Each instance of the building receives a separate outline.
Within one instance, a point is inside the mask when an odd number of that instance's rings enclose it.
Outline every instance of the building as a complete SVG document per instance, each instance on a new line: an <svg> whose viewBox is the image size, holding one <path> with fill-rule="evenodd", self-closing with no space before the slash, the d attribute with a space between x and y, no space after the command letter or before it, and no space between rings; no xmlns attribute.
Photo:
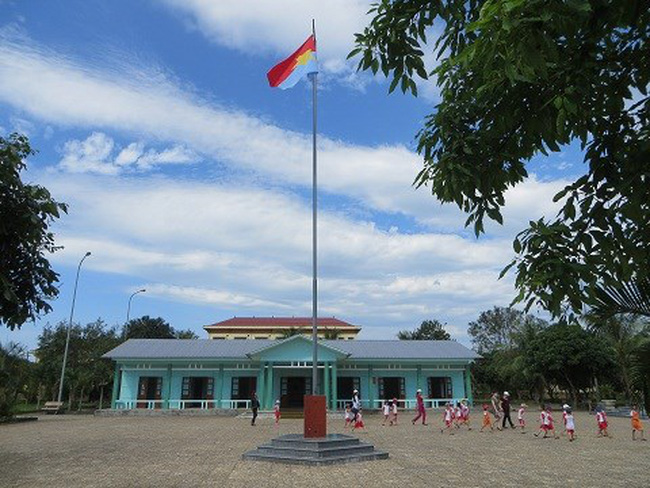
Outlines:
<svg viewBox="0 0 650 488"><path fill-rule="evenodd" d="M308 336L297 335L286 339L228 340L130 339L104 355L115 362L115 369L112 408L129 409L248 408L252 391L257 393L263 409L270 409L278 398L284 408L302 408L303 395L311 393L313 343ZM378 408L384 398L399 398L402 407L414 408L417 388L422 389L428 407L432 407L466 398L472 400L469 366L479 355L455 341L339 340L323 340L318 343L318 380L330 409L341 409L351 399L353 389L359 389L364 408Z"/></svg>
<svg viewBox="0 0 650 488"><path fill-rule="evenodd" d="M288 331L296 330L306 335L311 335L312 329L312 317L235 317L214 324L203 326L210 339L281 339ZM331 334L337 334L336 339L354 339L362 328L335 318L318 318L317 321L319 338L332 338Z"/></svg>

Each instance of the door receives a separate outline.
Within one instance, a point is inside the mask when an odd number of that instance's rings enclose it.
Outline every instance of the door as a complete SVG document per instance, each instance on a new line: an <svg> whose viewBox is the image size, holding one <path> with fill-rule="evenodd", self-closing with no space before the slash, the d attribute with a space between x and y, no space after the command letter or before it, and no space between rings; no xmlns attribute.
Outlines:
<svg viewBox="0 0 650 488"><path fill-rule="evenodd" d="M379 399L384 400L391 400L394 398L401 399L405 399L405 378L401 377L380 377L378 380L378 391Z"/></svg>
<svg viewBox="0 0 650 488"><path fill-rule="evenodd" d="M451 377L428 377L428 388L429 398L440 399L448 399L453 398L452 382Z"/></svg>
<svg viewBox="0 0 650 488"><path fill-rule="evenodd" d="M138 388L138 400L161 400L162 388L162 377L140 377ZM146 401L136 402L136 408L148 408L148 405ZM154 404L154 408L160 408L160 403Z"/></svg>
<svg viewBox="0 0 650 488"><path fill-rule="evenodd" d="M304 404L304 394L311 394L311 377L281 377L281 406L288 408L303 408Z"/></svg>

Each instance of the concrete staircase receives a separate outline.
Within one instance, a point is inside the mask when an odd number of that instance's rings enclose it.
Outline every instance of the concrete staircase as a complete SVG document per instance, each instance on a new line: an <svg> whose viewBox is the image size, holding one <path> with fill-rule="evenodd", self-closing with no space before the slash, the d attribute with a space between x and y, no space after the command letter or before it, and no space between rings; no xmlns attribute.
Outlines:
<svg viewBox="0 0 650 488"><path fill-rule="evenodd" d="M287 434L271 440L271 443L260 446L256 449L243 454L244 459L265 461L288 464L315 465L324 465L384 459L388 459L388 453L383 451L377 451L372 444L361 442L358 438L342 434L330 434L326 437L320 438L306 438L300 434Z"/></svg>

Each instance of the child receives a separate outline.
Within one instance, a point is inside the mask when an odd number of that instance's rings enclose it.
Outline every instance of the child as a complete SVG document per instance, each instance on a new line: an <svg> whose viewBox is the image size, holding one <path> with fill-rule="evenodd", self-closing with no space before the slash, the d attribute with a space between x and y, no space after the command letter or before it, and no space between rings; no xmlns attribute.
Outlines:
<svg viewBox="0 0 650 488"><path fill-rule="evenodd" d="M344 415L345 420L345 424L344 429L347 429L352 424L353 416L351 409L351 404L346 404L345 413L345 417Z"/></svg>
<svg viewBox="0 0 650 488"><path fill-rule="evenodd" d="M559 439L559 437L556 433L554 426L554 420L552 416L552 409L549 405L546 410L547 431L550 431L555 439Z"/></svg>
<svg viewBox="0 0 650 488"><path fill-rule="evenodd" d="M279 425L279 421L281 417L280 406L280 400L276 400L274 408L275 424L277 426Z"/></svg>
<svg viewBox="0 0 650 488"><path fill-rule="evenodd" d="M540 433L544 432L543 439L548 437L548 432L551 432L554 438L558 439L560 437L556 435L554 427L554 421L551 412L552 410L550 406L545 408L545 406L541 404L540 409L540 427L539 431L534 434L535 437L538 437Z"/></svg>
<svg viewBox="0 0 650 488"><path fill-rule="evenodd" d="M463 399L459 404L460 410L460 414L459 425L463 425L467 426L468 430L472 430L471 428L469 416L470 412L469 406L467 404L467 400Z"/></svg>
<svg viewBox="0 0 650 488"><path fill-rule="evenodd" d="M526 404L522 403L518 411L518 420L522 435L523 434L525 434L526 421L525 420L525 413L527 406Z"/></svg>
<svg viewBox="0 0 650 488"><path fill-rule="evenodd" d="M391 425L397 425L398 413L398 403L397 398L393 398L392 403L392 418L390 426Z"/></svg>
<svg viewBox="0 0 650 488"><path fill-rule="evenodd" d="M488 426L493 433L494 429L492 422L491 415L489 411L489 407L487 404L483 404L483 421L482 426L479 432L483 433L483 430Z"/></svg>
<svg viewBox="0 0 650 488"><path fill-rule="evenodd" d="M461 406L460 402L457 402L455 406L456 407L452 407L454 416L454 420L455 428L460 428L460 425L462 421L462 413Z"/></svg>
<svg viewBox="0 0 650 488"><path fill-rule="evenodd" d="M598 406L596 409L596 418L598 426L598 437L604 436L607 437L612 437L608 433L607 429L608 427L607 417L605 412L602 407Z"/></svg>
<svg viewBox="0 0 650 488"><path fill-rule="evenodd" d="M356 420L354 424L353 430L360 429L366 430L363 422L362 417L361 411L359 411L356 416Z"/></svg>
<svg viewBox="0 0 650 488"><path fill-rule="evenodd" d="M640 419L640 416L637 405L633 405L631 412L630 412L632 428L632 441L636 440L635 437L636 432L640 432L641 436L641 441L648 441L644 436L644 428L642 423Z"/></svg>
<svg viewBox="0 0 650 488"><path fill-rule="evenodd" d="M561 435L563 436L567 434L567 426L566 428L567 419L566 421L567 416L567 412L570 408L569 404L564 404L562 407L562 416L564 429Z"/></svg>
<svg viewBox="0 0 650 488"><path fill-rule="evenodd" d="M575 430L574 417L571 409L568 405L564 412L565 430L569 438L569 441L572 442L575 437Z"/></svg>
<svg viewBox="0 0 650 488"><path fill-rule="evenodd" d="M444 424L444 428L441 428L441 433L444 433L444 430L448 430L450 435L453 435L454 421L455 417L454 408L452 403L447 403L443 416Z"/></svg>
<svg viewBox="0 0 650 488"><path fill-rule="evenodd" d="M391 414L391 408L392 406L390 401L385 401L382 407L384 418L383 423L382 421L382 426L385 426L386 422L387 420L388 422ZM392 426L392 421L390 423Z"/></svg>

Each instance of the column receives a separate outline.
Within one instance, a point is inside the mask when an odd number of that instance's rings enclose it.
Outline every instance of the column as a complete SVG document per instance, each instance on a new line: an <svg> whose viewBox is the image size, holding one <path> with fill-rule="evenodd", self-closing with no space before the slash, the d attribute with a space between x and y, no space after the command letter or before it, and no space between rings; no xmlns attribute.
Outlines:
<svg viewBox="0 0 650 488"><path fill-rule="evenodd" d="M467 398L470 405L473 405L473 399L471 381L470 367L471 366L467 365L464 372L465 382L465 397Z"/></svg>
<svg viewBox="0 0 650 488"><path fill-rule="evenodd" d="M257 392L258 399L260 403L262 410L266 404L265 385L266 369L266 363L260 363L260 373L258 373L258 383L256 388Z"/></svg>
<svg viewBox="0 0 650 488"><path fill-rule="evenodd" d="M421 378L422 368L421 366L417 366L416 373L416 390L418 389L422 389L422 385Z"/></svg>
<svg viewBox="0 0 650 488"><path fill-rule="evenodd" d="M368 382L368 393L369 407L371 410L374 406L376 384L373 384L373 368L370 364L368 367L368 376L367 374Z"/></svg>
<svg viewBox="0 0 650 488"><path fill-rule="evenodd" d="M111 409L115 409L117 400L119 400L120 378L121 375L120 366L118 363L116 363L114 372L113 385L111 401Z"/></svg>
<svg viewBox="0 0 650 488"><path fill-rule="evenodd" d="M217 378L217 382L215 385L215 400L218 400L217 408L223 408L223 403L221 402L223 399L224 375L223 364L220 364Z"/></svg>
<svg viewBox="0 0 650 488"><path fill-rule="evenodd" d="M162 398L163 402L162 407L169 410L169 402L171 398L172 368L171 363L167 367L166 375L163 384L163 393Z"/></svg>
<svg viewBox="0 0 650 488"><path fill-rule="evenodd" d="M266 395L267 399L267 409L273 409L275 400L273 390L274 384L274 377L273 362L269 362L267 370L267 383L266 381L267 393Z"/></svg>
<svg viewBox="0 0 650 488"><path fill-rule="evenodd" d="M338 390L337 389L337 367L336 362L332 362L332 388L331 395L332 399L331 403L333 412L337 410L337 405L338 401L337 394Z"/></svg>
<svg viewBox="0 0 650 488"><path fill-rule="evenodd" d="M330 372L329 368L330 366L328 362L325 362L324 365L323 381L324 385L324 394L326 398L326 406L329 405L330 399Z"/></svg>

